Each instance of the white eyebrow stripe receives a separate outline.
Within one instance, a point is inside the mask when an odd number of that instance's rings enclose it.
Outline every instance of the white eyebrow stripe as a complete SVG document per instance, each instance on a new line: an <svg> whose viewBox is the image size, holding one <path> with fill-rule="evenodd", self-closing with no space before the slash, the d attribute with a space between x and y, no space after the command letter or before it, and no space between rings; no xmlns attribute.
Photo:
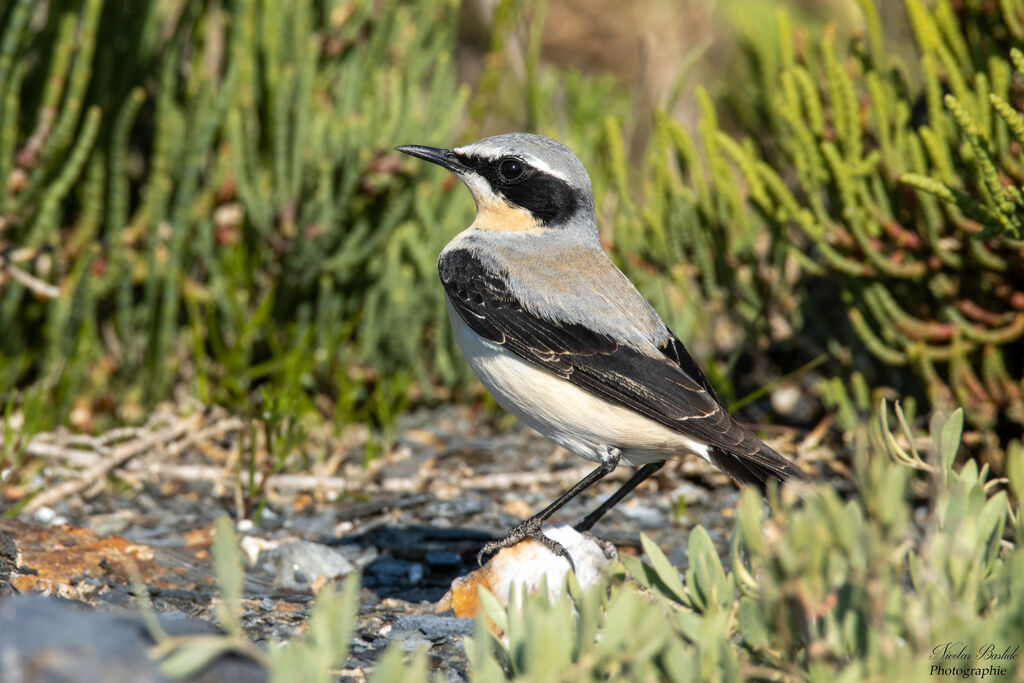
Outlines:
<svg viewBox="0 0 1024 683"><path fill-rule="evenodd" d="M529 165L542 172L560 179L571 185L567 177L562 173L554 169L543 161L535 157L528 155L521 155Z"/></svg>
<svg viewBox="0 0 1024 683"><path fill-rule="evenodd" d="M561 172L553 168L545 162L532 154L520 152L497 146L474 144L452 149L457 154L478 157L496 161L505 156L515 156L521 158L532 167L542 172L560 179L571 185L569 178Z"/></svg>

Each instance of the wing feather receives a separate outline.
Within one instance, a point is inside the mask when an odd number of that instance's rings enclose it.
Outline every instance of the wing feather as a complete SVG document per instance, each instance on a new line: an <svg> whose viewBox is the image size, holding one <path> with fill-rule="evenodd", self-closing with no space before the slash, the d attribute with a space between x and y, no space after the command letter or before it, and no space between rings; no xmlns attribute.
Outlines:
<svg viewBox="0 0 1024 683"><path fill-rule="evenodd" d="M680 433L710 445L713 463L738 481L761 484L769 477L781 479L802 475L794 465L761 442L754 434L734 420L682 343L669 332L666 344L647 353L579 324L541 317L526 309L509 288L507 275L488 267L469 249L446 250L438 264L441 279L452 306L472 330L486 339L600 397L641 414Z"/></svg>

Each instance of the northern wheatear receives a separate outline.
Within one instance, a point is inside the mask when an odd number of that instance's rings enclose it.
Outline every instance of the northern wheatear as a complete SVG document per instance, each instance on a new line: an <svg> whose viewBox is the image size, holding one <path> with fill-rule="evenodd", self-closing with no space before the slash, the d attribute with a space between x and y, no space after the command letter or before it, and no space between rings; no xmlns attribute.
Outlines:
<svg viewBox="0 0 1024 683"><path fill-rule="evenodd" d="M596 469L546 508L512 529L506 538L485 545L480 555L531 537L572 561L561 545L541 533L541 524L572 498L614 470L621 459L640 468L626 483L575 528L588 531L603 514L675 455L695 454L709 461L739 482L764 487L769 479L805 478L801 471L733 419L692 357L646 300L605 254L600 244L590 179L584 166L565 145L542 136L512 132L451 149L401 145L395 149L442 166L457 175L471 191L477 207L477 219L442 250L438 264L456 340L473 370L503 409L575 454L600 464Z"/></svg>

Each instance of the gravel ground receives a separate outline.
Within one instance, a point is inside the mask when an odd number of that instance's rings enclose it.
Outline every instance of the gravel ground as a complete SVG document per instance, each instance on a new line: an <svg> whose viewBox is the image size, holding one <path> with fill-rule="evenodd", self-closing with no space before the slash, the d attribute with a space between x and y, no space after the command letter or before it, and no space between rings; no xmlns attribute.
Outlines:
<svg viewBox="0 0 1024 683"><path fill-rule="evenodd" d="M402 416L393 448L368 466L362 465L366 430L356 428L338 435L312 435L305 451L312 460L303 475L279 474L266 481L263 512L237 521L247 562L243 623L247 636L257 643L287 639L303 631L313 590L326 579L361 569L363 588L354 645L342 679L361 680L387 643L399 638L409 650L428 644L433 666L452 680L464 679L465 661L460 638L471 631L472 621L436 613L437 604L455 578L473 570L478 547L541 508L593 467L522 426L496 431L478 410L447 405ZM239 482L239 440L245 424L215 409L184 416L161 415L144 430L122 431L96 440L57 434L37 436L29 452L47 463L33 484L44 488L14 519L0 519L0 644L0 671L48 662L57 673L71 661L93 662L103 675L95 680L161 680L154 669L132 664L149 637L134 613L129 566L137 566L158 614L182 632L204 632L215 622L212 601L217 592L210 555L214 519L247 507ZM685 569L688 532L696 523L704 526L726 560L738 490L705 463L692 459L671 463L604 517L593 533L616 544L620 553L638 553L640 531L654 539L675 565ZM624 467L562 510L555 520L576 522L631 474L632 468ZM262 672L249 662L224 658L216 665L233 667L230 674L208 670L194 680L263 680ZM820 436L814 430L796 444L794 432L783 432L775 443L783 453L797 451L805 461L811 459ZM51 624L44 636L6 640L36 623ZM115 627L134 633L134 638L99 638ZM15 597L20 593L60 596L61 602ZM0 682L49 679L0 673ZM52 610L73 610L74 618L57 618ZM7 490L8 503L23 493Z"/></svg>

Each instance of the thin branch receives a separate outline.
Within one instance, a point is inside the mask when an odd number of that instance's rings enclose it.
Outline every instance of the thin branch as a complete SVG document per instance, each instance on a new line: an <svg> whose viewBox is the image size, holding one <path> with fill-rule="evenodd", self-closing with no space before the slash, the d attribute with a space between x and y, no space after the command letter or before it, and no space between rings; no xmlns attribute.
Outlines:
<svg viewBox="0 0 1024 683"><path fill-rule="evenodd" d="M60 289L28 273L12 263L7 263L3 270L14 280L18 282L41 298L52 299L58 298L60 294Z"/></svg>
<svg viewBox="0 0 1024 683"><path fill-rule="evenodd" d="M202 415L197 414L176 422L170 428L144 434L134 440L112 447L105 453L101 452L101 459L91 465L76 478L61 483L41 492L25 505L24 512L31 512L78 494L87 489L95 482L106 476L113 470L122 466L133 458L154 448L168 444L195 430Z"/></svg>

